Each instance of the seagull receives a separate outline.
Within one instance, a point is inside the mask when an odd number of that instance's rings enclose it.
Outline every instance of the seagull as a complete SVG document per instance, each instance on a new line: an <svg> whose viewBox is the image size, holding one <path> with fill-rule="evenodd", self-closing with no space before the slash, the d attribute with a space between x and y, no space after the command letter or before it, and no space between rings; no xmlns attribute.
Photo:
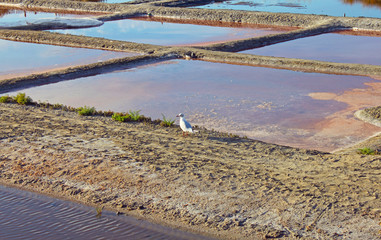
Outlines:
<svg viewBox="0 0 381 240"><path fill-rule="evenodd" d="M184 134L188 135L188 132L193 133L194 133L194 132L191 125L185 120L184 115L185 114L181 113L176 116L176 117L180 117L180 127L183 131L183 137L184 135Z"/></svg>

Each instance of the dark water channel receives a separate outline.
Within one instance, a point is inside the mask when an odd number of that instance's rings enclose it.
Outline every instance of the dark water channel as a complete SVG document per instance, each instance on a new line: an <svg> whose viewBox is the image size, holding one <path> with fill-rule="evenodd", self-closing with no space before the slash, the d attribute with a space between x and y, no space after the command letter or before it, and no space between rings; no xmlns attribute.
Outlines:
<svg viewBox="0 0 381 240"><path fill-rule="evenodd" d="M204 237L154 224L123 215L116 216L116 214L108 211L103 211L101 217L96 217L96 212L94 208L87 206L67 201L60 200L37 194L7 187L0 185L0 239L88 239L150 239L154 240L165 239L209 239Z"/></svg>

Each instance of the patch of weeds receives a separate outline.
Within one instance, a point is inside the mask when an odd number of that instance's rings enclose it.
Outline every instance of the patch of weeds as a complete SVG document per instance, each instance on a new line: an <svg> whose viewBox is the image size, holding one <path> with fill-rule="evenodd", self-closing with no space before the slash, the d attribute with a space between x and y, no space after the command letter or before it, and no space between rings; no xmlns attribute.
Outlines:
<svg viewBox="0 0 381 240"><path fill-rule="evenodd" d="M171 119L167 119L164 114L162 114L163 118L163 119L160 124L161 126L170 127L174 124L175 120Z"/></svg>
<svg viewBox="0 0 381 240"><path fill-rule="evenodd" d="M358 154L369 155L378 155L380 154L378 150L374 150L368 147L363 148L359 149L357 151Z"/></svg>
<svg viewBox="0 0 381 240"><path fill-rule="evenodd" d="M86 116L90 116L95 114L96 112L96 111L94 107L83 106L85 107L81 107L77 109L77 110L79 114L79 115Z"/></svg>
<svg viewBox="0 0 381 240"><path fill-rule="evenodd" d="M129 113L129 115L132 121L139 121L142 116L140 115L140 111L142 110L134 111L130 110Z"/></svg>
<svg viewBox="0 0 381 240"><path fill-rule="evenodd" d="M9 103L13 101L12 97L11 97L7 95L5 96L1 96L0 99L0 103Z"/></svg>
<svg viewBox="0 0 381 240"><path fill-rule="evenodd" d="M31 103L32 101L32 99L24 93L19 93L14 97L13 97L16 102L21 105L26 105Z"/></svg>
<svg viewBox="0 0 381 240"><path fill-rule="evenodd" d="M112 119L116 121L124 122L131 121L131 118L129 114L118 113L114 113L112 116Z"/></svg>

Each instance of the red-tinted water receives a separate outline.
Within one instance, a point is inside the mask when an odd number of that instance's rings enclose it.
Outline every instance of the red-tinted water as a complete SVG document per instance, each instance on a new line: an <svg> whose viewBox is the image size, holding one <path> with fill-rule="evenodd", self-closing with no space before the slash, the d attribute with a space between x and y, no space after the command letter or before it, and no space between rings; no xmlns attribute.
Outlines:
<svg viewBox="0 0 381 240"><path fill-rule="evenodd" d="M381 65L381 55L376 53L381 52L381 37L371 36L357 36L332 33L304 38L255 49L244 51L241 53L246 53L258 55L273 56L279 57L296 58L334 62L347 63L355 63L364 64Z"/></svg>
<svg viewBox="0 0 381 240"><path fill-rule="evenodd" d="M151 44L162 45L204 45L212 43L248 38L257 36L261 36L287 31L278 28L268 27L247 27L249 26L239 27L213 26L184 23L177 23L154 21L144 21L141 19L128 19L122 20L105 22L103 25L95 28L60 30L53 30L56 32L96 37L100 37L110 39L128 41Z"/></svg>
<svg viewBox="0 0 381 240"><path fill-rule="evenodd" d="M16 42L4 40L0 40L0 80L39 72L52 70L71 66L87 64L103 61L115 58L119 58L137 55L136 53L116 52L88 49L74 48L39 44Z"/></svg>

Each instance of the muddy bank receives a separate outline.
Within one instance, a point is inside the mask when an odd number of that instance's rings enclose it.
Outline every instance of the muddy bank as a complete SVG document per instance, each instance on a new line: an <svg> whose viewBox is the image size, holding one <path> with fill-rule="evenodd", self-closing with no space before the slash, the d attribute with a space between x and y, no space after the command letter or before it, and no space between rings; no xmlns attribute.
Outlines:
<svg viewBox="0 0 381 240"><path fill-rule="evenodd" d="M0 104L0 174L2 183L20 186L24 188L93 205L103 206L108 209L224 239L233 239L270 237L333 238L374 239L380 237L381 203L379 194L381 190L380 158L376 156L363 156L355 154L329 154L286 147L248 139L233 138L226 134L201 129L198 134L183 138L178 127L166 128L157 125L138 123L120 123L104 117L83 117L75 113L9 104Z"/></svg>
<svg viewBox="0 0 381 240"><path fill-rule="evenodd" d="M162 7L162 5L170 5L159 2L153 2L154 6L150 4L113 4L88 2L68 1L53 0L49 1L39 0L1 0L0 4L8 6L43 9L58 11L71 11L94 12L115 13L114 20L120 18L144 16L149 15L155 17L164 17L180 19L201 20L214 21L247 23L269 25L301 27L306 27L318 24L320 22L328 21L332 20L339 21L349 27L361 29L374 30L381 30L381 19L373 18L357 18L335 17L321 15L299 14L261 12L227 10L200 9L172 7ZM169 1L179 6L194 5L194 1Z"/></svg>
<svg viewBox="0 0 381 240"><path fill-rule="evenodd" d="M159 54L155 54L115 59L91 64L83 65L45 72L41 73L37 73L25 76L2 80L0 80L0 93L4 93L15 90L27 88L44 84L54 83L67 80L72 80L77 78L95 75L119 70L126 69L148 64L154 62L164 61L176 58L176 54L166 53L161 53Z"/></svg>

